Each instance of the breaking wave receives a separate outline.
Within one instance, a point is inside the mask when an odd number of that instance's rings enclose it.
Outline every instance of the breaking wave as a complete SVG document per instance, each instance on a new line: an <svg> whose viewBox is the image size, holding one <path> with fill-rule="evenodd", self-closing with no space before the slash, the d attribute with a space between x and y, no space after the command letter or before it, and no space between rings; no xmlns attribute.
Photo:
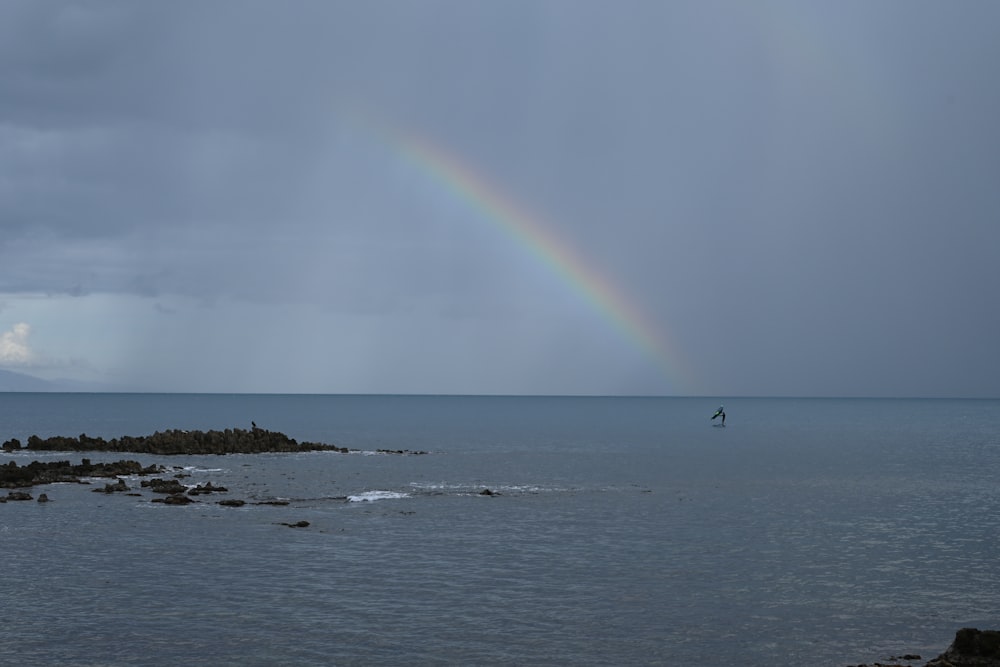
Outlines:
<svg viewBox="0 0 1000 667"><path fill-rule="evenodd" d="M373 490L354 495L347 496L347 502L373 502L381 500L398 499L410 497L408 493L380 490Z"/></svg>

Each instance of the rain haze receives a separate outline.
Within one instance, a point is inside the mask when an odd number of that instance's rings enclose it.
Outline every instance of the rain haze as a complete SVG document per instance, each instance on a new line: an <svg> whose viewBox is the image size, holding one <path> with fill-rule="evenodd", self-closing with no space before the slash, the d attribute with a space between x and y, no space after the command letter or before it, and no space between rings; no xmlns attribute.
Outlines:
<svg viewBox="0 0 1000 667"><path fill-rule="evenodd" d="M206 392L868 396L1000 396L1000 124L998 2L503 1L81 2L6 0L0 14L0 369L74 387Z"/></svg>

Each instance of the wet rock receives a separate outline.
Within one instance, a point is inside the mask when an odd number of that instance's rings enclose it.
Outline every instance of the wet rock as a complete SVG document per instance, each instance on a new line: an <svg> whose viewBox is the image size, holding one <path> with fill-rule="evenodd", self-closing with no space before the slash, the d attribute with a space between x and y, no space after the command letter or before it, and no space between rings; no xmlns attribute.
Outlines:
<svg viewBox="0 0 1000 667"><path fill-rule="evenodd" d="M170 494L182 494L187 491L187 487L183 485L175 479L165 480L161 478L156 478L149 480L143 480L140 485L145 488L149 488L153 493Z"/></svg>
<svg viewBox="0 0 1000 667"><path fill-rule="evenodd" d="M245 505L245 501L237 499L228 499L226 500L218 501L217 505L218 504L222 506L237 507L241 507Z"/></svg>
<svg viewBox="0 0 1000 667"><path fill-rule="evenodd" d="M921 659L920 655L912 654L908 654L901 656L894 656L889 658L890 663L875 662L870 665L865 663L847 667L912 667L911 665L899 663L900 660L908 662Z"/></svg>
<svg viewBox="0 0 1000 667"><path fill-rule="evenodd" d="M990 630L981 631L975 628L964 628L957 631L955 639L946 651L933 660L924 664L924 667L1000 667L1000 631ZM862 664L847 667L910 667L914 661L921 660L921 656L916 654L906 654L901 656L888 658L893 662L889 663L874 662L870 665Z"/></svg>
<svg viewBox="0 0 1000 667"><path fill-rule="evenodd" d="M36 475L36 471L28 469L28 466L19 467L16 462L12 461L0 467L0 487L13 488L31 486Z"/></svg>
<svg viewBox="0 0 1000 667"><path fill-rule="evenodd" d="M488 488L486 488L479 493L479 495L484 496L494 496L499 495L499 494L493 491Z"/></svg>
<svg viewBox="0 0 1000 667"><path fill-rule="evenodd" d="M11 501L29 501L33 499L30 493L26 492L18 491L12 491L7 494L6 500Z"/></svg>
<svg viewBox="0 0 1000 667"><path fill-rule="evenodd" d="M204 485L199 485L189 490L187 494L194 496L205 494L210 494L214 492L228 492L227 487L216 487L210 482Z"/></svg>
<svg viewBox="0 0 1000 667"><path fill-rule="evenodd" d="M110 494L118 492L128 492L130 489L123 480L119 478L115 484L106 484L103 488L91 490L94 492Z"/></svg>
<svg viewBox="0 0 1000 667"><path fill-rule="evenodd" d="M55 436L44 439L34 435L28 438L27 448L31 450L56 451L124 451L161 455L283 452L327 451L348 452L347 448L312 442L299 443L283 433L259 428L247 429L231 429L206 431L175 429L144 436L124 436L107 440L82 434L77 437Z"/></svg>
<svg viewBox="0 0 1000 667"><path fill-rule="evenodd" d="M168 495L163 498L155 498L150 502L161 503L169 505L186 505L195 502L192 498L182 493Z"/></svg>
<svg viewBox="0 0 1000 667"><path fill-rule="evenodd" d="M94 464L88 459L83 459L79 465L73 465L68 461L32 462L20 467L14 460L0 467L0 488L16 488L60 482L80 483L82 477L114 477L135 475L140 476L163 472L163 467L154 465L144 467L137 461L125 460L109 463Z"/></svg>
<svg viewBox="0 0 1000 667"><path fill-rule="evenodd" d="M992 630L981 631L975 628L963 628L958 631L952 644L945 652L933 660L927 663L926 667L1000 667L1000 631Z"/></svg>

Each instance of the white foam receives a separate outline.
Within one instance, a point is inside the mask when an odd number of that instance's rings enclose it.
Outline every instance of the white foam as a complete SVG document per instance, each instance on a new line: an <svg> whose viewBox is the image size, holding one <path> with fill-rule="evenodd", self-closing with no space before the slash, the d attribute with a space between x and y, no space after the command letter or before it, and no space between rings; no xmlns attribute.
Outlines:
<svg viewBox="0 0 1000 667"><path fill-rule="evenodd" d="M428 482L411 482L410 486L416 489L434 491L448 491L467 490L473 487L467 484L432 483Z"/></svg>
<svg viewBox="0 0 1000 667"><path fill-rule="evenodd" d="M361 493L357 495L351 495L347 496L348 502L372 502L380 500L407 498L409 494L399 492L389 491L375 490Z"/></svg>
<svg viewBox="0 0 1000 667"><path fill-rule="evenodd" d="M479 495L483 489L489 489L494 492L512 494L531 494L568 491L568 489L561 487L533 485L529 484L521 485L478 483L472 484L411 482L409 486L421 491L439 493L454 493L460 495Z"/></svg>
<svg viewBox="0 0 1000 667"><path fill-rule="evenodd" d="M230 472L226 469L220 468L205 468L192 465L186 466L175 466L172 468L186 472L210 473L221 472Z"/></svg>

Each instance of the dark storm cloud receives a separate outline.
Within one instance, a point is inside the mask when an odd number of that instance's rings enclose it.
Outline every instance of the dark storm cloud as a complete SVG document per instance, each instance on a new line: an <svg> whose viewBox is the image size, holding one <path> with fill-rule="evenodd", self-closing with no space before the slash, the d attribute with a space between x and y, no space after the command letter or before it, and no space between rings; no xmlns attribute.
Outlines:
<svg viewBox="0 0 1000 667"><path fill-rule="evenodd" d="M563 369L544 373L544 387L581 384L564 342L584 307L569 286L455 193L366 127L368 112L400 134L418 133L535 217L535 221L578 253L588 270L607 276L663 331L705 391L736 393L1000 393L999 319L983 301L1000 279L997 261L1000 161L1000 90L992 83L1000 49L993 33L1000 11L991 4L734 2L427 2L392 3L303 2L5 2L0 15L0 292L190 298L206 304L292 304L395 324L379 330L379 357L398 359L369 371L391 384L414 344L396 331L419 330L425 356L446 365L448 348L489 362L467 377L489 377L499 339L510 341L508 353L530 366ZM590 348L599 348L600 314L592 313ZM516 383L516 365L496 372L506 388ZM524 379L524 387L541 386L541 372ZM442 371L462 387L460 367ZM161 316L183 310L157 301ZM606 384L625 387L631 370Z"/></svg>

